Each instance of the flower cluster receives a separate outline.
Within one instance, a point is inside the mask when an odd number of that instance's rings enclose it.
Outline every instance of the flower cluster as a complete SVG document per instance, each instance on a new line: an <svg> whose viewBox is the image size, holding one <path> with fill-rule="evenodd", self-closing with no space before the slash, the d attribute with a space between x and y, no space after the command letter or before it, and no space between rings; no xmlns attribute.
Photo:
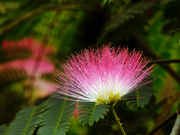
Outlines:
<svg viewBox="0 0 180 135"><path fill-rule="evenodd" d="M41 57L41 59L37 62L39 63L37 68L36 75L32 75L35 76L41 76L42 74L51 73L55 70L55 68L54 64L49 61L48 62L47 55L54 53L53 52L54 48L52 47L47 47L41 43L37 42L34 38L26 38L16 41L10 41L4 40L2 44L2 47L7 53L10 58L13 57L13 60L6 62L0 65L0 71L3 69L10 68L14 68L24 70L30 77L33 73L34 65L36 64L37 58L37 57ZM20 55L23 53L30 53L30 56L24 58L22 57L26 55ZM14 59L14 57L17 57L17 59ZM21 56L19 59L18 56Z"/></svg>
<svg viewBox="0 0 180 135"><path fill-rule="evenodd" d="M25 85L27 80L28 84L28 85L32 85L30 79L27 79L33 77L36 79L36 80L34 84L36 90L34 94L38 97L43 97L47 96L51 94L51 87L49 86L49 82L46 81L41 78L45 74L49 74L54 72L55 70L55 66L52 62L48 60L48 56L52 55L55 51L55 48L51 46L46 46L42 43L38 42L33 38L26 38L24 39L19 40L15 41L12 41L4 40L0 49L1 50L3 50L3 52L8 59L9 60L5 62L0 64L0 75L4 77L0 81L0 83L5 80L18 78L20 77L24 79L25 78L26 78L24 82L23 82ZM24 75L24 71L28 78L19 75L20 74ZM12 72L12 71L16 71L17 72Z"/></svg>
<svg viewBox="0 0 180 135"><path fill-rule="evenodd" d="M152 66L148 68L145 68L149 61L147 58L142 56L142 52L131 51L131 53L128 48L124 48L112 47L109 45L107 46L103 46L100 48L95 49L93 48L86 49L75 55L71 55L71 57L62 64L55 75L55 78L58 83L56 86L59 90L55 91L61 94L66 96L67 99L75 101L88 102L94 102L98 104L113 104L122 99L123 96L133 91L137 88L148 83L147 79L152 71Z"/></svg>

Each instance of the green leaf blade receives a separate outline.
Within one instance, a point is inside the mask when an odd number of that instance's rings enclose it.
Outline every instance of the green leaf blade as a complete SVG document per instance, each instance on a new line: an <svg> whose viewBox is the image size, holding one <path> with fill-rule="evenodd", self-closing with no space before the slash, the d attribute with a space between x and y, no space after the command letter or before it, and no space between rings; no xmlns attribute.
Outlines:
<svg viewBox="0 0 180 135"><path fill-rule="evenodd" d="M109 109L109 105L97 105L94 103L90 102L82 103L80 101L79 105L80 105L78 109L79 113L77 114L80 115L79 118L80 123L84 124L82 125L87 125L91 126L95 123L93 122L98 122L100 118L104 118L104 117L107 113Z"/></svg>
<svg viewBox="0 0 180 135"><path fill-rule="evenodd" d="M123 99L134 98L129 100L126 102L127 105L133 108L140 108L138 107L142 108L147 104L148 104L149 101L151 96L152 96L153 92L153 88L151 83L147 85L142 87L139 89L131 93L124 96Z"/></svg>
<svg viewBox="0 0 180 135"><path fill-rule="evenodd" d="M9 128L8 135L28 135L26 134L30 124L31 124L31 122L36 110L36 107L24 107L23 109L18 112L16 116L14 121L11 124Z"/></svg>
<svg viewBox="0 0 180 135"><path fill-rule="evenodd" d="M40 124L40 129L38 131L38 135L64 135L67 131L69 127L70 123L71 120L74 113L72 112L75 110L75 106L72 101L65 100L52 97L50 97L49 99L48 108L47 106L47 111L45 111L43 119L41 123Z"/></svg>
<svg viewBox="0 0 180 135"><path fill-rule="evenodd" d="M4 125L1 125L0 128L0 135L7 135L8 130L8 126Z"/></svg>

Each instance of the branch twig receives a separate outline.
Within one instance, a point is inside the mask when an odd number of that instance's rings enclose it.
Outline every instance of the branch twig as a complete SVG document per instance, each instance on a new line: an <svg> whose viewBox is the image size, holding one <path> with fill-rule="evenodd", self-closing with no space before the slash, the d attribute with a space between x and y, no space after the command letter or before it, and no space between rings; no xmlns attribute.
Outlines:
<svg viewBox="0 0 180 135"><path fill-rule="evenodd" d="M159 56L157 56L153 51L152 52L148 46L148 44L147 44L139 37L137 33L135 33L134 36L135 36L135 40L137 41L144 51L144 52L150 56L154 59L156 60L161 59ZM168 71L171 76L179 83L180 83L180 77L169 65L162 63L160 63L163 68Z"/></svg>
<svg viewBox="0 0 180 135"><path fill-rule="evenodd" d="M35 58L35 62L33 67L32 72L30 79L30 84L32 88L32 89L29 90L31 91L29 104L32 105L34 104L34 94L33 96L34 89L33 91L35 80L36 82L36 75L41 61L43 57L44 49L45 49L44 45L47 44L49 38L48 37L50 33L51 33L54 26L53 23L56 22L58 15L59 12L57 10L50 24L48 31L46 33L46 35L45 35L39 50L37 57Z"/></svg>
<svg viewBox="0 0 180 135"><path fill-rule="evenodd" d="M158 63L160 64L165 63L180 63L180 59L160 59L158 60L153 60L149 62L149 64Z"/></svg>
<svg viewBox="0 0 180 135"><path fill-rule="evenodd" d="M162 122L150 132L146 135L152 135L161 128L167 124L167 123L176 118L177 114L175 111L173 114L172 114Z"/></svg>
<svg viewBox="0 0 180 135"><path fill-rule="evenodd" d="M98 10L96 11L85 8L83 6L76 4L68 4L70 5L66 4L68 5L61 5L61 6L59 5L51 6L40 9L37 9L31 12L26 13L24 14L16 20L13 20L12 23L11 23L8 25L6 25L6 22L3 26L2 23L0 26L4 28L0 31L0 36L1 36L6 32L14 28L22 22L28 19L36 16L42 13L49 11L56 10L54 11L58 10L56 11L63 10L78 10L86 12L101 14L105 16L105 17L109 17L107 15L103 14L101 10Z"/></svg>

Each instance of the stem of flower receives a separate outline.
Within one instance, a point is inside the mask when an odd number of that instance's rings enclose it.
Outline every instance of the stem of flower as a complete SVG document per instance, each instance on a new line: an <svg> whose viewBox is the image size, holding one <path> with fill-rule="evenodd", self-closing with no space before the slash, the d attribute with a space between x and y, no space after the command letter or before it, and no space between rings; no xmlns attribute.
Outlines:
<svg viewBox="0 0 180 135"><path fill-rule="evenodd" d="M114 116L116 121L118 124L123 135L127 135L126 134L122 126L122 122L121 124L120 121L115 111L114 106L113 104L111 107L111 110Z"/></svg>

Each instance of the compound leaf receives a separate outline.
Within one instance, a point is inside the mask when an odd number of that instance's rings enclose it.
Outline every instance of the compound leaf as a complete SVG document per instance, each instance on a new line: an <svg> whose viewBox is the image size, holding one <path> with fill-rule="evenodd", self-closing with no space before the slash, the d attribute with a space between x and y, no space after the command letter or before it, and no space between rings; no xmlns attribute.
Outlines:
<svg viewBox="0 0 180 135"><path fill-rule="evenodd" d="M91 126L95 123L93 122L98 122L100 118L104 118L104 117L107 113L109 109L109 105L97 105L94 103L90 102L86 102L84 103L80 102L79 105L78 112L79 110L78 116L79 114L79 120L83 125L87 125Z"/></svg>

